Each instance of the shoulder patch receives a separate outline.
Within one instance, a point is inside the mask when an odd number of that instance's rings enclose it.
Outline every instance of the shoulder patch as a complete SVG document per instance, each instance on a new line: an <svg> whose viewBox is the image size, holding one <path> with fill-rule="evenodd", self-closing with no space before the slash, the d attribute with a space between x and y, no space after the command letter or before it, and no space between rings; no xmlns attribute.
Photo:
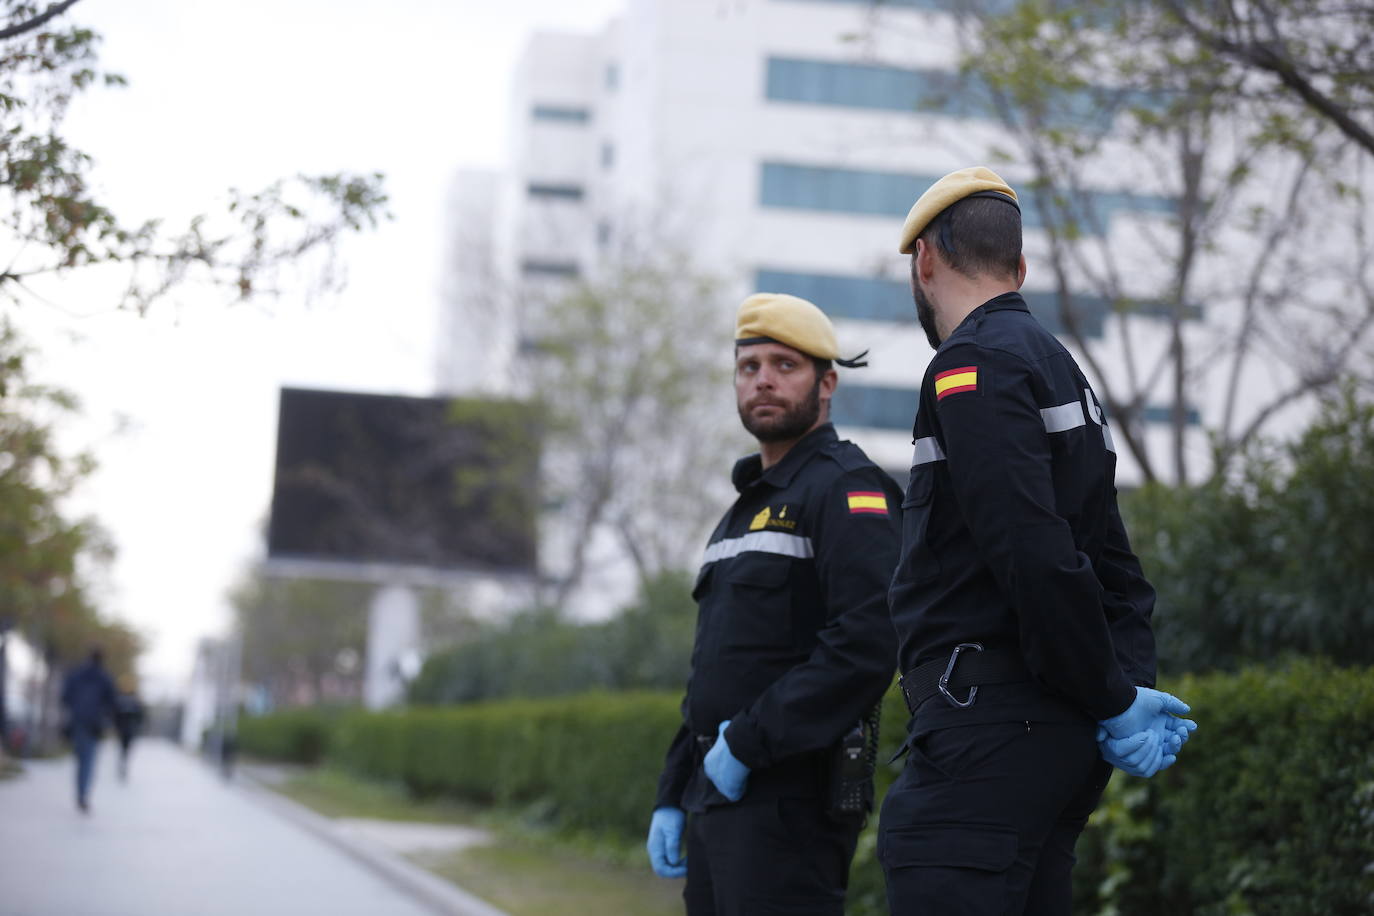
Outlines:
<svg viewBox="0 0 1374 916"><path fill-rule="evenodd" d="M975 365L951 369L937 374L934 379L937 402L948 396L965 392L977 391L978 373L978 367Z"/></svg>
<svg viewBox="0 0 1374 916"><path fill-rule="evenodd" d="M876 514L885 516L889 514L886 496L882 491L848 491L846 495L848 507L850 514Z"/></svg>

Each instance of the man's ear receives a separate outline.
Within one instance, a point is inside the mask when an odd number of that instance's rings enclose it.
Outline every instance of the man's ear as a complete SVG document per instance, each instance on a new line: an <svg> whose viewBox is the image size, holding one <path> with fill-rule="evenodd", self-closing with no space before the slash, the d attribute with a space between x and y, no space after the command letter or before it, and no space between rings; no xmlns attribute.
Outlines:
<svg viewBox="0 0 1374 916"><path fill-rule="evenodd" d="M1019 256L1016 287L1019 291L1023 284L1027 274L1027 263L1024 254Z"/></svg>
<svg viewBox="0 0 1374 916"><path fill-rule="evenodd" d="M822 376L820 380L820 387L819 396L823 399L828 399L833 396L838 380L838 375L835 369L831 368L826 371Z"/></svg>

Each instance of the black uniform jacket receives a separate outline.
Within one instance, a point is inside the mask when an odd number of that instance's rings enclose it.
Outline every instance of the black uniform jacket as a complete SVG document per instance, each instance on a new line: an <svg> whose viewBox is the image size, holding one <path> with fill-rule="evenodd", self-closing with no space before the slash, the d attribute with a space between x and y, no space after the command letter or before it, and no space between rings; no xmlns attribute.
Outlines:
<svg viewBox="0 0 1374 916"><path fill-rule="evenodd" d="M916 711L913 733L954 724L1010 720L1067 721L1100 720L1121 713L1134 698L1133 685L1153 686L1156 660L1150 623L1155 595L1132 552L1118 512L1114 478L1116 459L1111 434L1099 401L1068 351L1033 318L1020 294L1008 292L975 309L939 347L924 377L914 431L915 452L903 509L902 555L890 590L891 615L898 634L902 671L945 656L959 643L978 642L988 649L1018 650L1032 678L1029 684L984 686L972 708L959 710L936 694Z"/></svg>
<svg viewBox="0 0 1374 916"><path fill-rule="evenodd" d="M895 635L887 612L886 591L898 555L900 489L852 443L839 440L831 424L824 424L799 441L778 463L763 472L759 454L739 460L732 477L740 496L711 535L694 592L699 612L682 725L668 751L656 803L696 810L724 801L702 773L703 744L697 736L715 737L720 721L733 720L724 735L734 756L751 768L746 798L811 796L820 791L828 756L824 753L863 717L891 684L896 662Z"/></svg>

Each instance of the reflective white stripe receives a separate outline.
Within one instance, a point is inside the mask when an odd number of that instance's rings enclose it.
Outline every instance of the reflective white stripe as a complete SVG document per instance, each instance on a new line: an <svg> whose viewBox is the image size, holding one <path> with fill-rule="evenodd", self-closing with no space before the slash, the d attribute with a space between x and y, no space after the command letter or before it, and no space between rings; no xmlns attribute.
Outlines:
<svg viewBox="0 0 1374 916"><path fill-rule="evenodd" d="M1109 451L1116 453L1110 429L1105 423L1101 410L1090 390L1084 389L1085 400L1090 406L1086 418L1082 402L1072 402L1040 411L1047 433L1064 432L1085 426L1088 418L1102 429L1105 448Z"/></svg>
<svg viewBox="0 0 1374 916"><path fill-rule="evenodd" d="M1048 433L1057 433L1072 430L1086 425L1086 420L1081 402L1076 401L1065 404L1039 410Z"/></svg>
<svg viewBox="0 0 1374 916"><path fill-rule="evenodd" d="M912 467L941 460L945 460L946 456L934 437L925 437L915 441L915 446L912 461Z"/></svg>
<svg viewBox="0 0 1374 916"><path fill-rule="evenodd" d="M1084 398L1089 407L1089 418L1102 429L1105 449L1115 455L1116 451L1110 428L1106 423L1103 411L1095 396L1090 389L1084 389Z"/></svg>
<svg viewBox="0 0 1374 916"><path fill-rule="evenodd" d="M751 551L769 553L803 559L814 558L814 552L811 540L804 536L772 531L759 531L749 533L740 537L721 540L707 546L703 560L703 566L717 561L734 557L741 553Z"/></svg>
<svg viewBox="0 0 1374 916"><path fill-rule="evenodd" d="M1083 389L1084 400L1088 405L1089 415L1095 424L1100 426L1104 425L1104 418L1102 409L1095 396L1090 389Z"/></svg>

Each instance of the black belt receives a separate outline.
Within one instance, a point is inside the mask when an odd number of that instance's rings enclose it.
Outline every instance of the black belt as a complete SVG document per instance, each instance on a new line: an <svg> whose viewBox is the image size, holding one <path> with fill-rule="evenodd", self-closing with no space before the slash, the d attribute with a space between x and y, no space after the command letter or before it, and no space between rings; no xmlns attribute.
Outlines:
<svg viewBox="0 0 1374 916"><path fill-rule="evenodd" d="M953 650L948 658L935 659L903 674L899 681L909 712L914 715L918 705L937 695L942 695L951 706L963 708L973 705L979 685L1013 683L1032 679L1018 650L985 650L979 643L962 643Z"/></svg>

